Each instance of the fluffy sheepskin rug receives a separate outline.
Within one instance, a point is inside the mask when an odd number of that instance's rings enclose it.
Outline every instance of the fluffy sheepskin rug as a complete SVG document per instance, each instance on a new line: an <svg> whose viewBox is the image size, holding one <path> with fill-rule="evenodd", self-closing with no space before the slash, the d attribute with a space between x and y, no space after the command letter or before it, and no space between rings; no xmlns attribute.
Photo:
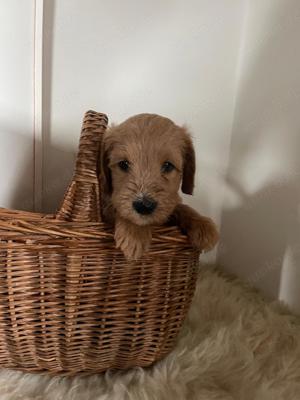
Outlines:
<svg viewBox="0 0 300 400"><path fill-rule="evenodd" d="M87 377L67 378L42 376L9 371L0 371L0 400L166 400L227 400L231 399L246 400L300 400L300 319L292 315L278 303L267 303L258 293L218 271L205 268L201 271L196 295L187 320L173 352L165 359L148 370L137 369L124 373L109 373Z"/></svg>

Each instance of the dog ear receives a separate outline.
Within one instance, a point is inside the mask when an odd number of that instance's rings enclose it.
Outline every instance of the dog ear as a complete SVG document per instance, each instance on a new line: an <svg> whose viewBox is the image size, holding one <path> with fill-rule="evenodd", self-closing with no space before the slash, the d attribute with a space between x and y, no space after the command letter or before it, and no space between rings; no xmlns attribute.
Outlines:
<svg viewBox="0 0 300 400"><path fill-rule="evenodd" d="M108 193L106 194L111 195L113 190L112 185L112 180L111 171L109 167L109 150L105 145L105 138L104 136L102 143L101 153L100 158L100 175L101 189L103 193Z"/></svg>
<svg viewBox="0 0 300 400"><path fill-rule="evenodd" d="M192 195L193 194L194 184L194 180L196 165L195 157L195 153L193 145L192 140L189 134L184 129L185 135L185 145L183 157L183 165L182 182L181 189L183 193Z"/></svg>

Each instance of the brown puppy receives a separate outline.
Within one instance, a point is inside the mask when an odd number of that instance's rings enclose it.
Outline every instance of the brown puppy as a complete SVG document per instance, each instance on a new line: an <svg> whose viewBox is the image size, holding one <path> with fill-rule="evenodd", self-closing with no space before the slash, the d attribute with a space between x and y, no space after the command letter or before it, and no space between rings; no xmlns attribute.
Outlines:
<svg viewBox="0 0 300 400"><path fill-rule="evenodd" d="M181 204L181 199L178 193L181 184L182 192L189 194L193 193L195 166L195 154L191 139L185 129L176 125L170 119L154 114L139 114L128 119L119 125L112 127L105 133L102 160L102 165L104 173L103 186L104 194L104 218L109 222L115 224L115 236L116 244L124 253L128 259L138 259L148 249L151 241L152 226L164 224L171 221L179 226L188 236L192 245L202 250L209 250L214 247L218 239L218 234L215 225L211 219L202 216L188 206Z"/></svg>

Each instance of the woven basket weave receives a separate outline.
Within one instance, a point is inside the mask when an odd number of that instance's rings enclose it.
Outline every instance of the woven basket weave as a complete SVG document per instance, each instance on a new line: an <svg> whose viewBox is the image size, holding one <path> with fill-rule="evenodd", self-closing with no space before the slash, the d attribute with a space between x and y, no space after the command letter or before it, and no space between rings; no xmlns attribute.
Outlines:
<svg viewBox="0 0 300 400"><path fill-rule="evenodd" d="M141 261L127 262L121 252L115 248L112 228L101 222L99 173L98 169L102 135L106 129L107 116L89 110L84 118L79 151L74 175L61 207L55 215L48 215L19 211L0 209L0 366L27 371L47 371L54 374L75 374L81 372L95 373L104 371L110 368L125 369L135 366L148 366L165 356L172 348L187 312L194 290L198 266L199 253L190 247L185 236L175 227L160 227L155 230L150 250Z"/></svg>

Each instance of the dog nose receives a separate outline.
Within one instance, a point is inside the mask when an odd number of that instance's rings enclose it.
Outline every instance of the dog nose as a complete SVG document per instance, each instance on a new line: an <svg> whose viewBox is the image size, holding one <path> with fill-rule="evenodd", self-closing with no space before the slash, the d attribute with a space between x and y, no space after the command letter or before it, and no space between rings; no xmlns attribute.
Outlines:
<svg viewBox="0 0 300 400"><path fill-rule="evenodd" d="M151 198L149 197L144 196L144 197L138 200L133 201L132 205L133 205L134 210L138 213L144 215L148 215L152 213L154 213L153 212L157 206L157 202Z"/></svg>

